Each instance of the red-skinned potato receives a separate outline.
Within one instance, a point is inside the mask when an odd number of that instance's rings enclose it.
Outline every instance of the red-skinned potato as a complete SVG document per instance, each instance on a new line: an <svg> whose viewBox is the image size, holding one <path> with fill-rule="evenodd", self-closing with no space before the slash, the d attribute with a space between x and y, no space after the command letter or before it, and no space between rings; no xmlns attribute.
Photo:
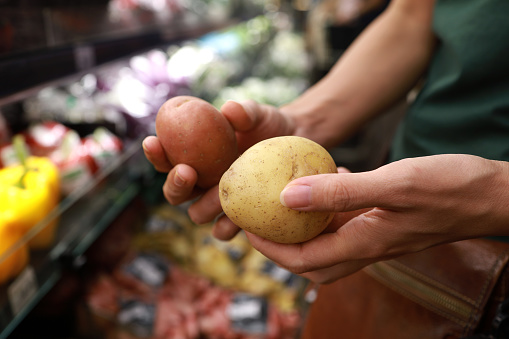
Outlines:
<svg viewBox="0 0 509 339"><path fill-rule="evenodd" d="M235 131L226 118L211 104L199 98L188 96L177 96L166 101L159 109L155 122L156 134L162 145L168 159L173 166L180 164L186 164L194 168L198 175L197 187L209 188L219 183L221 177L238 156L238 152Z"/></svg>

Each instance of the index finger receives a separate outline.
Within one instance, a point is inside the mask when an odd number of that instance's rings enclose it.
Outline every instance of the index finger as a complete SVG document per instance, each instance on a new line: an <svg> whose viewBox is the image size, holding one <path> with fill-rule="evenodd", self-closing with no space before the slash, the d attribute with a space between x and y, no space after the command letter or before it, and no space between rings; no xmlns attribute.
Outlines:
<svg viewBox="0 0 509 339"><path fill-rule="evenodd" d="M170 162L166 156L165 152L159 140L156 136L148 136L143 140L142 145L144 153L146 157L152 164L157 171L162 172L169 172L173 167Z"/></svg>

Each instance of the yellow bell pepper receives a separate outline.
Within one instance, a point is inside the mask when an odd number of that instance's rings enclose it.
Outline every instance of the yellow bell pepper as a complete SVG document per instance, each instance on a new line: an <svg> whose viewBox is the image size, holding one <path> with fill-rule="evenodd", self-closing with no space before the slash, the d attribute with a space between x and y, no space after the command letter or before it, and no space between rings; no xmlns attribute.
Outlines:
<svg viewBox="0 0 509 339"><path fill-rule="evenodd" d="M18 232L14 229L7 227L4 222L0 218L0 284L4 283L10 279L18 275L26 266L29 260L29 253L27 243L21 243L22 233Z"/></svg>
<svg viewBox="0 0 509 339"><path fill-rule="evenodd" d="M58 205L60 198L60 185L58 168L48 158L31 156L21 160L22 164L4 168L0 170L0 218L4 227L17 230L25 234L36 226ZM30 240L29 244L31 248L46 248L52 244L54 238L55 228L59 219L55 217Z"/></svg>

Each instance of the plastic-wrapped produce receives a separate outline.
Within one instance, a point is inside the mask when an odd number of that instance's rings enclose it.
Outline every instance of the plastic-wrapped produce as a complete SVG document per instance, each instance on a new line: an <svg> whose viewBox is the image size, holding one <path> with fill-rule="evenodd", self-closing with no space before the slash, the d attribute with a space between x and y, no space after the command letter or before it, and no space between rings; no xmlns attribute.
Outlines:
<svg viewBox="0 0 509 339"><path fill-rule="evenodd" d="M167 277L162 285L154 287L149 292L143 288L133 288L133 286L148 286L141 276L127 274L119 279L119 275L99 275L89 286L86 301L94 320L94 325L109 336L117 338L121 335L130 338L171 339L216 339L287 339L295 338L299 325L300 314L296 311L282 311L263 297L236 291L215 285L204 277L183 270L177 266L170 264Z"/></svg>
<svg viewBox="0 0 509 339"><path fill-rule="evenodd" d="M153 250L165 255L173 261L184 267L190 267L190 263L194 249L194 245L192 229L193 225L188 217L185 216L179 209L168 204L164 204L153 208L144 226L142 231L137 234L135 241L135 247L140 250Z"/></svg>
<svg viewBox="0 0 509 339"><path fill-rule="evenodd" d="M264 79L255 77L249 77L244 80L237 86L230 86L222 89L214 101L214 106L219 107L228 100L234 100L239 101L251 99L263 103L278 106L285 104L293 100L304 91L307 86L307 80L292 79L283 77L276 77L268 79Z"/></svg>
<svg viewBox="0 0 509 339"><path fill-rule="evenodd" d="M100 273L90 283L85 301L95 321L93 325L111 337L161 339L286 339L295 338L301 318L298 302L298 292L302 292L305 280L279 267L251 247L245 236L242 232L230 242L221 242L211 236L211 225L198 226L192 223L183 209L163 204L153 209L144 226L135 237L132 249L110 273Z"/></svg>
<svg viewBox="0 0 509 339"><path fill-rule="evenodd" d="M233 288L237 288L241 273L241 262L245 256L251 249L249 244L243 233L241 233L229 242L222 242L214 238L210 232L210 226L199 227L195 237L195 254L193 259L195 269L202 274L221 286Z"/></svg>

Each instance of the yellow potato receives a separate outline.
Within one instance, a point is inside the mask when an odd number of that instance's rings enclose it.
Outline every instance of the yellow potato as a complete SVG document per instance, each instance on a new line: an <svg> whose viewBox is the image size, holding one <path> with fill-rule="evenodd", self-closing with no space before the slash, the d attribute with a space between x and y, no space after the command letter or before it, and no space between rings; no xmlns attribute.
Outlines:
<svg viewBox="0 0 509 339"><path fill-rule="evenodd" d="M299 177L327 173L337 173L337 168L334 161L328 152L320 145L308 139L294 136L285 136L265 140L256 144L243 153L222 176L219 185L220 202L225 213L235 224L247 231L276 242L283 243L300 243L311 239L323 231L332 219L334 213L326 212L310 212L296 211L283 206L280 202L280 193L289 182Z"/></svg>

